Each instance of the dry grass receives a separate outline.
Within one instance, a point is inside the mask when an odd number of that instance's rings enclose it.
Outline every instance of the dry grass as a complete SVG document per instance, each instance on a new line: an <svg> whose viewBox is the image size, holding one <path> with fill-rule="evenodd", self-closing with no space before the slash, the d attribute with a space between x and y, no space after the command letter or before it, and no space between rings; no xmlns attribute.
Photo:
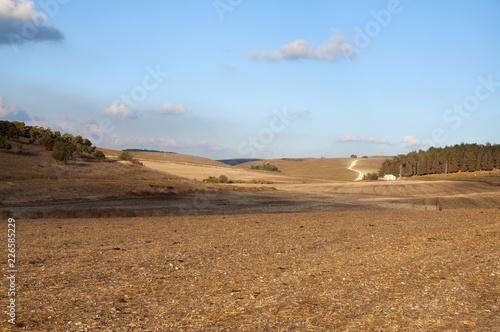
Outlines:
<svg viewBox="0 0 500 332"><path fill-rule="evenodd" d="M154 160L141 160L146 167L159 171L190 179L206 179L211 176L217 177L224 175L234 182L245 182L249 183L255 180L263 180L273 182L302 182L302 179L294 178L275 172L265 172L256 170L252 170L229 166L205 165L198 165L191 163L170 162Z"/></svg>
<svg viewBox="0 0 500 332"><path fill-rule="evenodd" d="M167 161L177 162L190 163L197 165L216 165L226 167L229 165L210 159L196 156L188 155L166 152L135 152L129 151L133 158L150 160ZM104 149L100 148L99 150L103 151L107 156L114 158L118 156L122 151L115 150L109 149Z"/></svg>
<svg viewBox="0 0 500 332"><path fill-rule="evenodd" d="M383 158L361 158L363 159L358 159L358 160L355 167L354 168L364 173L365 174L370 173L374 173L378 174L378 172L382 164L385 159Z"/></svg>
<svg viewBox="0 0 500 332"><path fill-rule="evenodd" d="M500 211L403 212L320 213L111 219L49 220L18 220L18 326L14 330L60 330L235 331L336 331L397 330L414 331L429 330L492 331L500 326ZM0 302L7 303L6 292L0 292ZM7 319L2 319L0 328L7 328ZM7 257L5 245L2 257Z"/></svg>
<svg viewBox="0 0 500 332"><path fill-rule="evenodd" d="M84 199L97 199L107 197L121 197L192 192L202 185L191 182L166 173L154 171L137 165L130 166L112 161L72 160L66 163L60 163L50 157L50 152L45 150L42 146L35 144L23 144L23 151L27 154L18 154L7 152L0 152L0 205L4 204Z"/></svg>
<svg viewBox="0 0 500 332"><path fill-rule="evenodd" d="M347 169L354 159L350 158L305 158L303 159L277 159L269 160L270 163L277 166L281 173L288 176L312 179L335 181L353 181L358 175L358 173ZM249 168L254 165L260 165L264 163L263 161L256 161L238 165L238 167ZM371 169L371 164L366 166Z"/></svg>

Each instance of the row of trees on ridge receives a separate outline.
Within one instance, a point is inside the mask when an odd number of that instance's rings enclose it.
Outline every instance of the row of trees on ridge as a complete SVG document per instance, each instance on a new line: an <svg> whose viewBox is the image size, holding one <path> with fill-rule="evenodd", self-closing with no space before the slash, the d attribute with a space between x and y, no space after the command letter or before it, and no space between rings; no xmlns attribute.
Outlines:
<svg viewBox="0 0 500 332"><path fill-rule="evenodd" d="M105 155L100 151L96 151L96 147L92 145L91 141L79 135L75 136L67 133L62 134L58 131L51 131L50 128L44 128L36 126L26 126L24 122L12 121L0 121L0 148L6 149L10 149L11 145L7 139L15 139L24 138L28 139L29 144L38 143L43 146L48 150L52 152L51 156L55 159L60 161L64 161L70 158L82 158L90 156L99 159L104 159Z"/></svg>
<svg viewBox="0 0 500 332"><path fill-rule="evenodd" d="M416 175L439 174L448 173L481 171L490 171L496 168L500 168L500 145L487 143L485 145L479 144L468 144L463 143L452 146L447 146L443 148L438 148L432 147L425 151L421 150L411 152L405 155L400 155L389 158L384 161L379 171L379 176L383 176L389 174L399 175L401 169L401 175L407 177Z"/></svg>

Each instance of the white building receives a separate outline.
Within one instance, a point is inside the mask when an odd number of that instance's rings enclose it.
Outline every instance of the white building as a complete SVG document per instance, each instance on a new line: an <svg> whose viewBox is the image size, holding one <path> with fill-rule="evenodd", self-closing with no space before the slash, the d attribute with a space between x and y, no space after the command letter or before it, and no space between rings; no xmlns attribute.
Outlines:
<svg viewBox="0 0 500 332"><path fill-rule="evenodd" d="M384 175L384 180L388 181L392 181L397 179L396 176L395 176L391 174L386 174L388 175Z"/></svg>

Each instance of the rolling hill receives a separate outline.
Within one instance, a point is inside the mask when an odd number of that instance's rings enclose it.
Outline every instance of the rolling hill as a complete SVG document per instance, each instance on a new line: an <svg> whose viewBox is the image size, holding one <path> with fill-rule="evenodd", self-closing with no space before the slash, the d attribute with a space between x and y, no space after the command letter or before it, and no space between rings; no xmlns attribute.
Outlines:
<svg viewBox="0 0 500 332"><path fill-rule="evenodd" d="M261 165L268 162L271 164L276 165L281 173L288 176L297 177L320 180L337 181L352 181L357 178L357 173L348 169L354 158L284 158L262 161L257 161L240 164L236 167L246 168L248 169L252 166ZM355 168L365 173L377 173L384 159L376 158L363 158L358 160Z"/></svg>

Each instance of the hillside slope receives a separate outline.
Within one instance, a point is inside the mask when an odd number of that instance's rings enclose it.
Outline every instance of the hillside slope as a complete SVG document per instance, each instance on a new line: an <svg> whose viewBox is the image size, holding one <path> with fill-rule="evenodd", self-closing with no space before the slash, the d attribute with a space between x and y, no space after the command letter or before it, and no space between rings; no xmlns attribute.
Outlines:
<svg viewBox="0 0 500 332"><path fill-rule="evenodd" d="M267 162L271 164L276 165L282 174L290 176L321 180L336 181L352 181L357 178L358 173L348 169L354 159L351 158L286 158L282 159L276 159L264 161L251 162L238 165L237 167L246 168L257 165L261 165ZM365 158L358 161L355 168L364 173L373 172L377 173L384 159L378 158Z"/></svg>
<svg viewBox="0 0 500 332"><path fill-rule="evenodd" d="M217 165L222 166L228 166L221 162L215 160L197 156L180 154L168 152L134 151L127 151L135 158L140 159L155 160L166 161L183 162L187 162L197 164ZM109 158L114 159L118 158L118 155L124 151L119 150L107 149L100 148Z"/></svg>
<svg viewBox="0 0 500 332"><path fill-rule="evenodd" d="M157 172L146 167L108 160L99 162L91 159L73 159L65 163L59 162L50 157L50 152L38 144L28 144L27 139L20 139L12 142L17 146L21 147L20 151L0 151L0 205L36 202L46 202L110 198L152 195L163 195L187 193L192 192L202 185L161 172Z"/></svg>

